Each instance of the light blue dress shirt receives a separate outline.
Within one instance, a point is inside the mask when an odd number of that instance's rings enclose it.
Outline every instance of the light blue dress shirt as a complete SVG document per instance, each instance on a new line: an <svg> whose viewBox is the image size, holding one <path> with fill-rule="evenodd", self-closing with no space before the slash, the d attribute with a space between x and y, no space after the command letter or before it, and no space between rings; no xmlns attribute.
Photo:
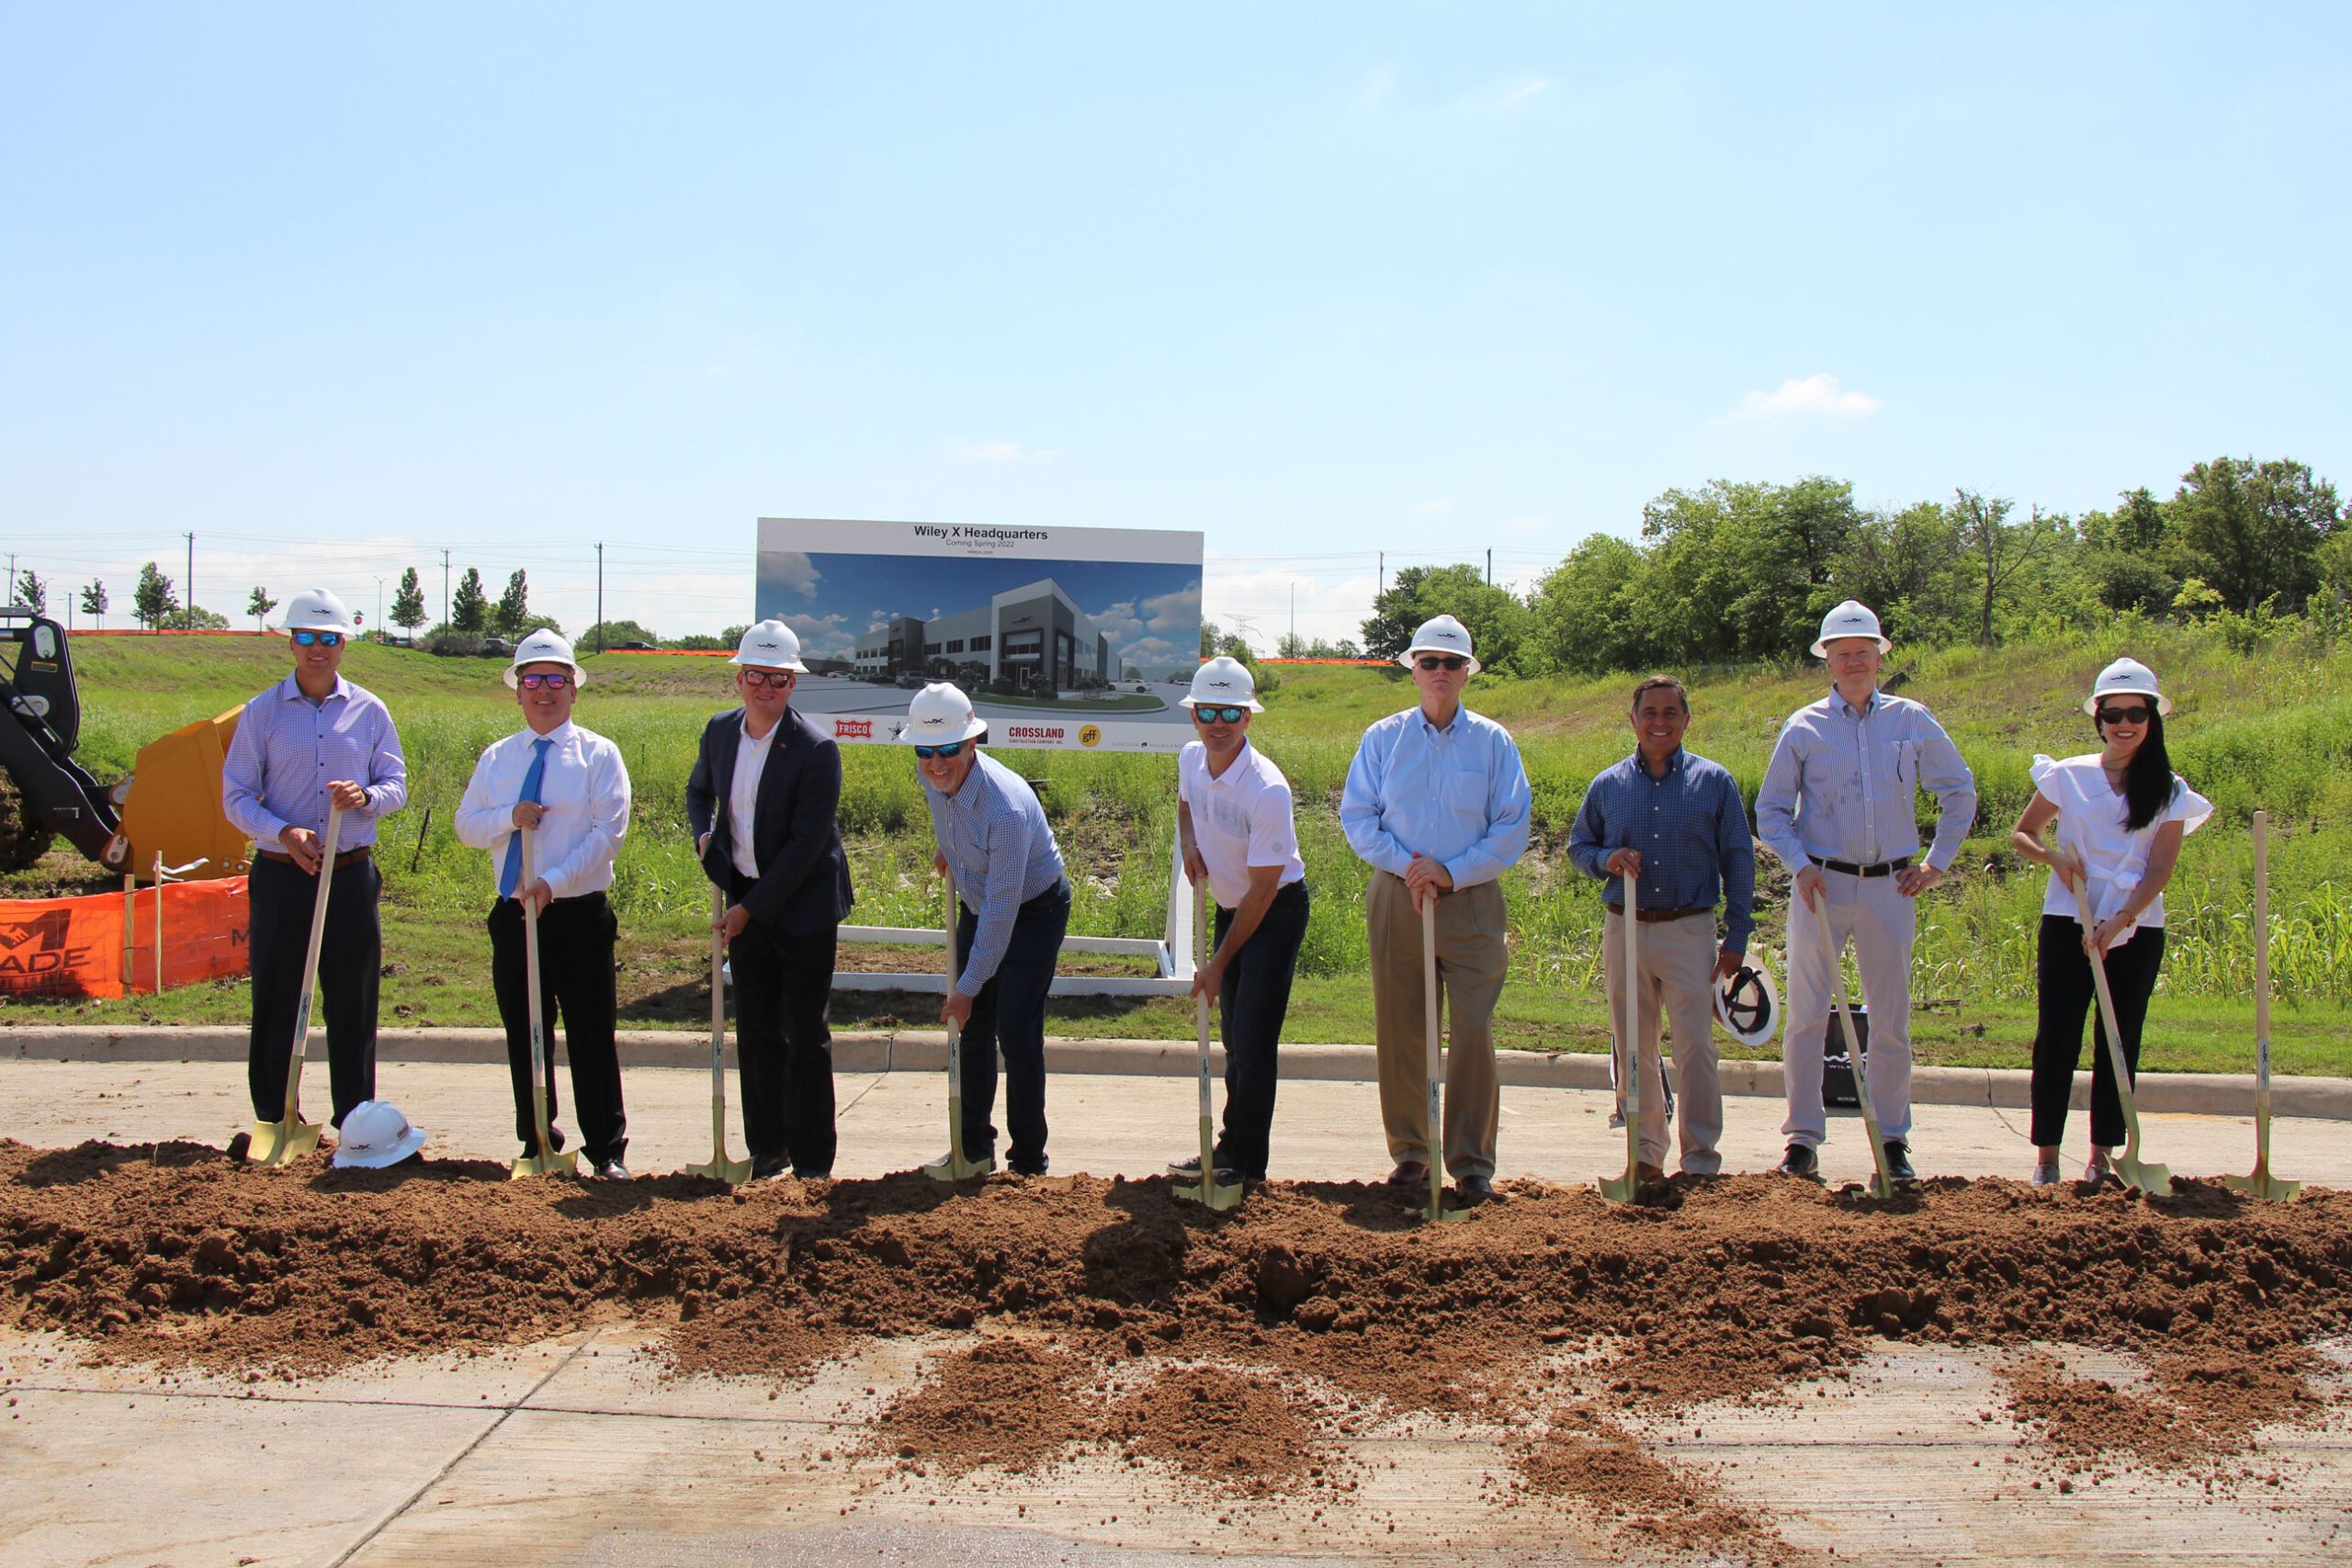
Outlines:
<svg viewBox="0 0 2352 1568"><path fill-rule="evenodd" d="M246 703L225 759L222 774L222 810L231 823L262 847L281 853L280 834L288 825L322 834L329 808L327 784L339 780L359 784L367 794L367 805L345 814L339 834L339 851L375 843L377 820L399 810L406 800L405 765L397 731L382 701L339 675L334 689L320 703L310 702L291 674Z"/></svg>
<svg viewBox="0 0 2352 1568"><path fill-rule="evenodd" d="M975 936L955 989L973 998L994 976L1005 954L1020 906L1063 882L1063 862L1040 802L1025 779L981 751L976 751L974 764L956 795L947 795L923 783L936 842L956 878L959 900L977 914Z"/></svg>
<svg viewBox="0 0 2352 1568"><path fill-rule="evenodd" d="M1939 800L1939 817L1927 863L1939 872L1950 869L1975 818L1978 798L1972 773L1930 710L1919 703L1875 691L1862 712L1857 713L1833 688L1827 696L1792 714L1779 737L1756 803L1758 837L1793 871L1809 863L1808 856L1870 865L1914 855L1919 848L1915 794L1923 787Z"/></svg>
<svg viewBox="0 0 2352 1568"><path fill-rule="evenodd" d="M1381 719L1367 729L1345 782L1340 812L1343 833L1360 859L1401 878L1418 853L1442 863L1457 889L1496 879L1525 852L1530 839L1531 788L1514 741L1501 725L1458 706L1451 724L1440 730L1417 706Z"/></svg>

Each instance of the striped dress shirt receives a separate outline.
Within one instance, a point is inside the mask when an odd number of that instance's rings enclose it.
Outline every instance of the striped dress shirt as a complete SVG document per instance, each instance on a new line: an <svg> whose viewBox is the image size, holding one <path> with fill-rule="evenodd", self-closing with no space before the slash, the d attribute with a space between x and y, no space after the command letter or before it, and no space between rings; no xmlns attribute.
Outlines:
<svg viewBox="0 0 2352 1568"><path fill-rule="evenodd" d="M246 703L223 765L222 808L231 823L263 847L277 852L282 830L290 826L323 835L329 807L327 785L339 780L360 784L368 795L366 806L345 813L338 849L347 850L376 843L376 821L399 810L407 799L405 763L396 729L385 705L371 693L338 676L334 690L320 703L309 701L291 674Z"/></svg>

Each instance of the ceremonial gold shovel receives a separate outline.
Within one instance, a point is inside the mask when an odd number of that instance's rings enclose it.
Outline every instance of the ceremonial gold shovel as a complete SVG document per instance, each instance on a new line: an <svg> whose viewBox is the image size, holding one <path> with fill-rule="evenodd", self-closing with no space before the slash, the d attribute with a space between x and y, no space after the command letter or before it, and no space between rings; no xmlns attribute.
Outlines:
<svg viewBox="0 0 2352 1568"><path fill-rule="evenodd" d="M961 1024L950 1020L946 1049L949 1149L946 1158L922 1166L922 1173L936 1180L951 1183L989 1174L987 1163L966 1158L962 1133L963 1074L961 1056ZM952 996L960 961L956 940L959 909L953 871L946 874L947 986Z"/></svg>
<svg viewBox="0 0 2352 1568"><path fill-rule="evenodd" d="M1618 1202L1632 1201L1638 1189L1638 1145L1642 1091L1638 1045L1637 990L1639 984L1635 874L1622 874L1623 891L1623 957L1624 964L1623 1038L1625 1055L1619 1079L1625 1087L1626 1163L1622 1176L1599 1178L1598 1186L1603 1196Z"/></svg>
<svg viewBox="0 0 2352 1568"><path fill-rule="evenodd" d="M713 1158L708 1164L686 1166L684 1172L736 1186L749 1179L752 1161L728 1158L725 1124L726 1100L723 1055L725 1033L724 932L719 927L727 908L725 891L713 887L713 927L710 974L712 1003L711 1042Z"/></svg>
<svg viewBox="0 0 2352 1568"><path fill-rule="evenodd" d="M2294 1199L2300 1192L2301 1182L2281 1180L2269 1174L2271 1090L2269 1021L2270 995L2267 863L2268 819L2267 811L2256 811L2253 820L2256 887L2255 916L2256 1087L2256 1158L2251 1176L2224 1178L2225 1186L2266 1200L2283 1201Z"/></svg>
<svg viewBox="0 0 2352 1568"><path fill-rule="evenodd" d="M322 855L298 1006L298 1019L288 1066L283 1120L273 1122L256 1122L250 1133L247 1159L265 1166L282 1166L318 1146L322 1126L302 1121L299 1107L300 1087L306 1053L329 894L339 841L341 807L331 804L322 842ZM159 940L157 989L162 989ZM159 907L163 897L160 880L157 890Z"/></svg>
<svg viewBox="0 0 2352 1568"><path fill-rule="evenodd" d="M536 901L526 901L524 915L532 1086L538 1155L518 1157L510 1167L510 1180L548 1174L577 1174L577 1151L557 1151L552 1145L546 1086L548 1066L542 994ZM533 829L518 829L523 837L518 891L527 893L535 882Z"/></svg>
<svg viewBox="0 0 2352 1568"><path fill-rule="evenodd" d="M1857 1037L1844 979L1840 950L1834 938L1826 909L1826 890L1825 886L1814 909L1815 923L1827 953L1836 1002L1847 1046L1858 1101L1874 1163L1874 1176L1868 1189L1875 1197L1892 1197L1894 1188L1867 1076L1866 1055Z"/></svg>
<svg viewBox="0 0 2352 1568"><path fill-rule="evenodd" d="M2165 1195L2170 1191L2170 1174L2167 1167L2140 1158L2142 1136L2135 1093L2117 1027L2112 999L2102 954L2092 949L2088 942L2098 924L2087 897L2087 876L2073 886L2088 963L2091 969L2110 1064L2127 1132L2127 1145L2120 1155L2111 1156L2109 1168L2128 1186L2151 1195Z"/></svg>
<svg viewBox="0 0 2352 1568"><path fill-rule="evenodd" d="M1420 908L1425 1004L1427 1106L1430 1147L1428 1151L1429 1201L1423 1218L1429 1223L1452 1223L1469 1219L1471 1211L1443 1207L1443 1134L1441 1090L1443 1070L1440 1032L1440 1006L1435 950L1435 910L1438 895L1434 886L1425 888Z"/></svg>
<svg viewBox="0 0 2352 1568"><path fill-rule="evenodd" d="M1244 1194L1244 1185L1217 1182L1214 1161L1214 1128L1212 1106L1210 1043L1210 1002L1206 991L1196 997L1198 1113L1201 1171L1199 1182L1173 1185L1171 1194L1180 1199L1197 1201L1215 1211L1229 1210L1238 1204ZM1196 969L1208 958L1208 888L1204 878L1194 888L1196 908L1194 962Z"/></svg>

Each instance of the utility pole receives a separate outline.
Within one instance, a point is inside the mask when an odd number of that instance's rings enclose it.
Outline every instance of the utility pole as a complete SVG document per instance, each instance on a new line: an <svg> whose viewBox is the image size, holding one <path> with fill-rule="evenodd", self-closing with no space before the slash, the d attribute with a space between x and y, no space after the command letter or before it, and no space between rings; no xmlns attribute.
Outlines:
<svg viewBox="0 0 2352 1568"><path fill-rule="evenodd" d="M194 628L195 596L193 576L193 531L185 534L187 546L186 577L187 592L185 624L189 630Z"/></svg>
<svg viewBox="0 0 2352 1568"><path fill-rule="evenodd" d="M1377 554L1378 565L1377 578L1378 583L1377 593L1385 594L1385 551Z"/></svg>
<svg viewBox="0 0 2352 1568"><path fill-rule="evenodd" d="M378 603L379 617L376 636L379 644L385 641L383 613L383 598L384 578L378 574L375 579L378 584L379 592Z"/></svg>
<svg viewBox="0 0 2352 1568"><path fill-rule="evenodd" d="M1295 581L1290 584L1290 609L1289 623L1290 639L1295 647L1296 643L1295 616Z"/></svg>
<svg viewBox="0 0 2352 1568"><path fill-rule="evenodd" d="M18 582L17 572L17 552L11 551L9 555L9 564L6 600L0 602L8 604L15 604Z"/></svg>
<svg viewBox="0 0 2352 1568"><path fill-rule="evenodd" d="M1492 582L1492 547L1488 547L1486 551L1486 581L1489 586Z"/></svg>
<svg viewBox="0 0 2352 1568"><path fill-rule="evenodd" d="M595 544L597 558L597 608L596 612L597 632L597 653L605 652L605 615L603 594L604 544L600 541Z"/></svg>
<svg viewBox="0 0 2352 1568"><path fill-rule="evenodd" d="M445 586L445 613L443 626L445 629L449 627L451 609L449 581L450 551L445 547L442 552L444 558Z"/></svg>

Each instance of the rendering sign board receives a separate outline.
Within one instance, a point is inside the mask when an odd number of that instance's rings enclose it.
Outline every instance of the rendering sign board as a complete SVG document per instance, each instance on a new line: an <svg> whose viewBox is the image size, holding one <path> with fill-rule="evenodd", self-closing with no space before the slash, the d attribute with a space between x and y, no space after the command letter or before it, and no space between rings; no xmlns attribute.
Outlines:
<svg viewBox="0 0 2352 1568"><path fill-rule="evenodd" d="M755 609L795 628L808 666L793 705L843 742L895 742L912 692L930 681L952 681L971 697L994 746L1173 752L1193 737L1187 713L1177 705L1198 662L1204 536L1200 532L781 518L759 519Z"/></svg>

